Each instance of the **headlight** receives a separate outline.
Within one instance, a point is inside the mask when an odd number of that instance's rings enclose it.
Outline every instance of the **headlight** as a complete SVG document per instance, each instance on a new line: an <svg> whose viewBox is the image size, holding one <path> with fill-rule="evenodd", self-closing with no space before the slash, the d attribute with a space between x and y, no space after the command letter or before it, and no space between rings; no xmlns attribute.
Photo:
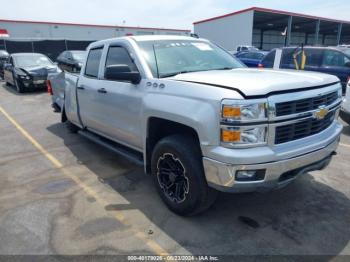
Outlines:
<svg viewBox="0 0 350 262"><path fill-rule="evenodd" d="M267 144L267 135L268 129L267 123L268 119L267 114L267 99L256 99L254 100L223 100L222 104L221 119L221 141L224 146L233 147L246 147L263 145Z"/></svg>
<svg viewBox="0 0 350 262"><path fill-rule="evenodd" d="M29 76L23 75L19 75L20 78L23 79L29 80L31 78Z"/></svg>
<svg viewBox="0 0 350 262"><path fill-rule="evenodd" d="M224 100L222 103L222 121L227 122L248 122L263 121L267 121L267 115L266 111L267 105L267 100Z"/></svg>
<svg viewBox="0 0 350 262"><path fill-rule="evenodd" d="M267 125L263 125L261 126L237 126L233 127L229 126L222 126L221 131L221 141L225 144L231 146L254 146L265 145L267 142Z"/></svg>

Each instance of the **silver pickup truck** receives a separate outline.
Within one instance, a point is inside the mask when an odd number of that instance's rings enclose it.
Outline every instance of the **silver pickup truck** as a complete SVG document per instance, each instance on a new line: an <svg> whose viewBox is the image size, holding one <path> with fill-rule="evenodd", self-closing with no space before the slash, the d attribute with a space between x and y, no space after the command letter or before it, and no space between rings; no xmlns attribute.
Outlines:
<svg viewBox="0 0 350 262"><path fill-rule="evenodd" d="M174 36L133 36L94 42L88 48L88 56L79 76L68 73L60 74L50 79L53 84L65 85L61 112L63 120L72 131L77 132L143 165L146 173L151 174L161 198L170 209L180 215L191 215L203 211L213 203L218 191L233 192L265 191L282 187L304 173L325 168L338 146L342 125L337 121L342 100L341 85L338 78L324 74L278 70L248 69L224 50L207 40Z"/></svg>

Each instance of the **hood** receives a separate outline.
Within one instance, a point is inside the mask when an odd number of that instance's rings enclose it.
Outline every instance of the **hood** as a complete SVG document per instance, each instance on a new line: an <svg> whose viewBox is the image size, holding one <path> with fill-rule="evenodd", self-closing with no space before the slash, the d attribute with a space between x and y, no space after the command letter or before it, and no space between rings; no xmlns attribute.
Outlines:
<svg viewBox="0 0 350 262"><path fill-rule="evenodd" d="M236 90L247 97L254 96L263 96L274 92L289 91L294 91L298 89L312 88L339 82L338 78L334 76L325 74L311 72L291 70L280 70L258 69L253 69L239 68L241 69L225 70L217 70L180 74L169 79L180 81L192 82L228 88Z"/></svg>
<svg viewBox="0 0 350 262"><path fill-rule="evenodd" d="M50 73L58 72L57 71L57 66L53 65L51 66L44 66L26 67L21 67L20 69L26 73L33 76L46 76Z"/></svg>

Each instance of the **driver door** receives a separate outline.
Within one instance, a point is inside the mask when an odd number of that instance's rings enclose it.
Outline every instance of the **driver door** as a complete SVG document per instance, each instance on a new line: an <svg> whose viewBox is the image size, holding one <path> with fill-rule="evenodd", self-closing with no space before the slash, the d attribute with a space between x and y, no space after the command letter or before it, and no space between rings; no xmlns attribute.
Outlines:
<svg viewBox="0 0 350 262"><path fill-rule="evenodd" d="M132 82L103 79L103 92L101 91L97 94L96 99L100 113L100 120L104 128L104 133L114 140L123 144L125 144L137 150L142 148L141 117L140 119L141 113L143 90L142 82L139 84L132 84ZM127 65L133 71L139 71L132 58L126 46L118 44L119 45L109 45L104 68L111 65Z"/></svg>

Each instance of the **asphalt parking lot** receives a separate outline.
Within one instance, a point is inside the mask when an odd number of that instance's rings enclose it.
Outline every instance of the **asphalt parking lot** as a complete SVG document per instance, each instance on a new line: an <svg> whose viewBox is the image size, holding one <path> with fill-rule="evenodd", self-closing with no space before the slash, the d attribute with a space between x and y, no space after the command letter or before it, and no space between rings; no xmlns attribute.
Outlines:
<svg viewBox="0 0 350 262"><path fill-rule="evenodd" d="M0 255L25 254L55 254L70 255L93 254L158 255L162 254L227 255L350 255L350 126L345 126L337 155L326 170L305 174L285 189L263 194L221 194L215 205L208 212L195 217L185 218L172 214L160 200L150 178L144 174L142 168L137 167L116 155L76 134L69 133L60 121L60 115L52 112L49 96L44 92L33 92L20 95L1 81L0 86Z"/></svg>

